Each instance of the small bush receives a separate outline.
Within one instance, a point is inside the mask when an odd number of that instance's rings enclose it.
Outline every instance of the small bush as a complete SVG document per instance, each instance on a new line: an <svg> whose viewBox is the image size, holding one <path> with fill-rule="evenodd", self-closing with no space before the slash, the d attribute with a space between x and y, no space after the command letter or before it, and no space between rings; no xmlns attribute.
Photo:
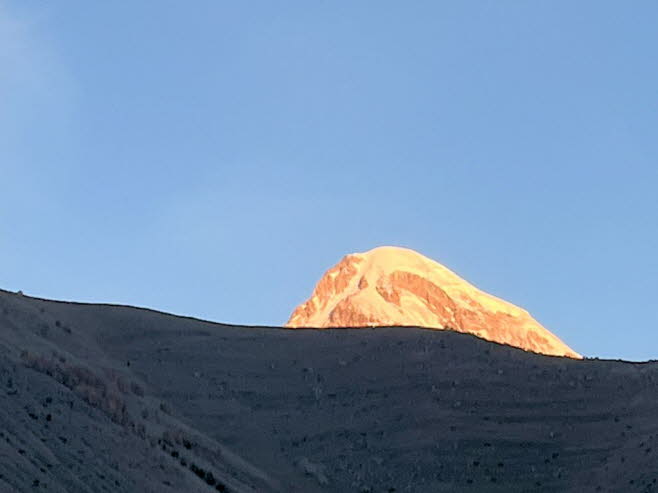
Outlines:
<svg viewBox="0 0 658 493"><path fill-rule="evenodd" d="M205 480L205 476L206 474L204 469L200 467L199 468L196 464L192 463L190 466L190 470L195 473L198 477L204 480Z"/></svg>

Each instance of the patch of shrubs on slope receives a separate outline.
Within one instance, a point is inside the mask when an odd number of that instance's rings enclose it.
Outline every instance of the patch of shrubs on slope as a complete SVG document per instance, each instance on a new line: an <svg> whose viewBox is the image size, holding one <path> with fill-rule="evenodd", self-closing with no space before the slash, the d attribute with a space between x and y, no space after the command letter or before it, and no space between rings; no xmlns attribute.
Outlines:
<svg viewBox="0 0 658 493"><path fill-rule="evenodd" d="M216 478L212 471L204 469L193 462L188 462L185 457L181 455L179 451L173 448L174 444L170 440L172 437L170 433L165 433L165 437L157 441L159 442L163 451L169 453L171 457L178 460L181 466L187 468L210 487L221 493L228 493L230 490L225 484ZM177 436L175 442L180 443L189 451L192 447L192 443L181 436Z"/></svg>
<svg viewBox="0 0 658 493"><path fill-rule="evenodd" d="M120 394L123 390L127 391L129 387L115 379L108 379L108 383L96 374L86 367L69 364L57 359L49 358L43 355L34 354L23 350L21 357L25 366L51 377L71 390L92 406L101 410L107 414L113 422L122 425L130 425L133 421L127 411L126 405Z"/></svg>
<svg viewBox="0 0 658 493"><path fill-rule="evenodd" d="M49 358L43 355L22 351L21 358L25 366L41 373L46 374L71 390L92 406L99 409L108 415L113 422L124 426L135 425L120 394L126 394L130 392L138 396L144 396L143 390L137 383L127 381L125 377L114 371L107 370L105 380L86 367L67 363L64 358ZM182 445L185 449L190 450L194 444L180 433L165 432L163 439L158 441L164 451L169 452L174 459L179 459L180 465L187 468L210 487L219 492L226 493L230 491L224 483L217 479L214 473L188 461L173 449L175 443ZM144 435L143 426L141 429L139 434ZM64 443L67 439L60 437Z"/></svg>

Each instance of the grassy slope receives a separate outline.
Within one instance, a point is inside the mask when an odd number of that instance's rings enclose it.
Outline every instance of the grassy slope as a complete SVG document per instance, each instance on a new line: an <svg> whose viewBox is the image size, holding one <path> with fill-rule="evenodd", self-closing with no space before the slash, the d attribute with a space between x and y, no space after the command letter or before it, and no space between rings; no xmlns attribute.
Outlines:
<svg viewBox="0 0 658 493"><path fill-rule="evenodd" d="M0 487L18 491L70 491L384 491L658 491L658 364L590 360L580 361L536 355L462 334L406 328L354 329L303 331L222 325L130 307L60 303L0 292L0 426Z"/></svg>

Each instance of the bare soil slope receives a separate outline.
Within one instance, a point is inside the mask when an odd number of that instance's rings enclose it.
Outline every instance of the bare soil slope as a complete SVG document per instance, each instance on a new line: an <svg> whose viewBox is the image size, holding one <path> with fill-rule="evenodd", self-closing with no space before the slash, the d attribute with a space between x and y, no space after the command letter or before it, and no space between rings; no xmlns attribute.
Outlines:
<svg viewBox="0 0 658 493"><path fill-rule="evenodd" d="M404 328L297 330L227 326L130 307L52 302L0 291L0 491L94 492L99 491L365 492L658 491L658 363L631 363L542 356L456 332Z"/></svg>

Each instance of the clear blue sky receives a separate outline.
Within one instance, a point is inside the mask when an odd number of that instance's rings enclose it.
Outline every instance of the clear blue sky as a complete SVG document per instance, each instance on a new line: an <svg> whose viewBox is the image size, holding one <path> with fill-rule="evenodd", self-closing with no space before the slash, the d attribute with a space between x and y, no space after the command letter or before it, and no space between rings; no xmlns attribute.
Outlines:
<svg viewBox="0 0 658 493"><path fill-rule="evenodd" d="M123 2L0 0L0 287L49 298L133 304L220 321L249 324L283 324L295 305L307 297L321 274L345 254L387 244L411 247L441 262L481 288L526 308L544 325L586 356L658 359L658 2L518 1L393 2L154 0Z"/></svg>

